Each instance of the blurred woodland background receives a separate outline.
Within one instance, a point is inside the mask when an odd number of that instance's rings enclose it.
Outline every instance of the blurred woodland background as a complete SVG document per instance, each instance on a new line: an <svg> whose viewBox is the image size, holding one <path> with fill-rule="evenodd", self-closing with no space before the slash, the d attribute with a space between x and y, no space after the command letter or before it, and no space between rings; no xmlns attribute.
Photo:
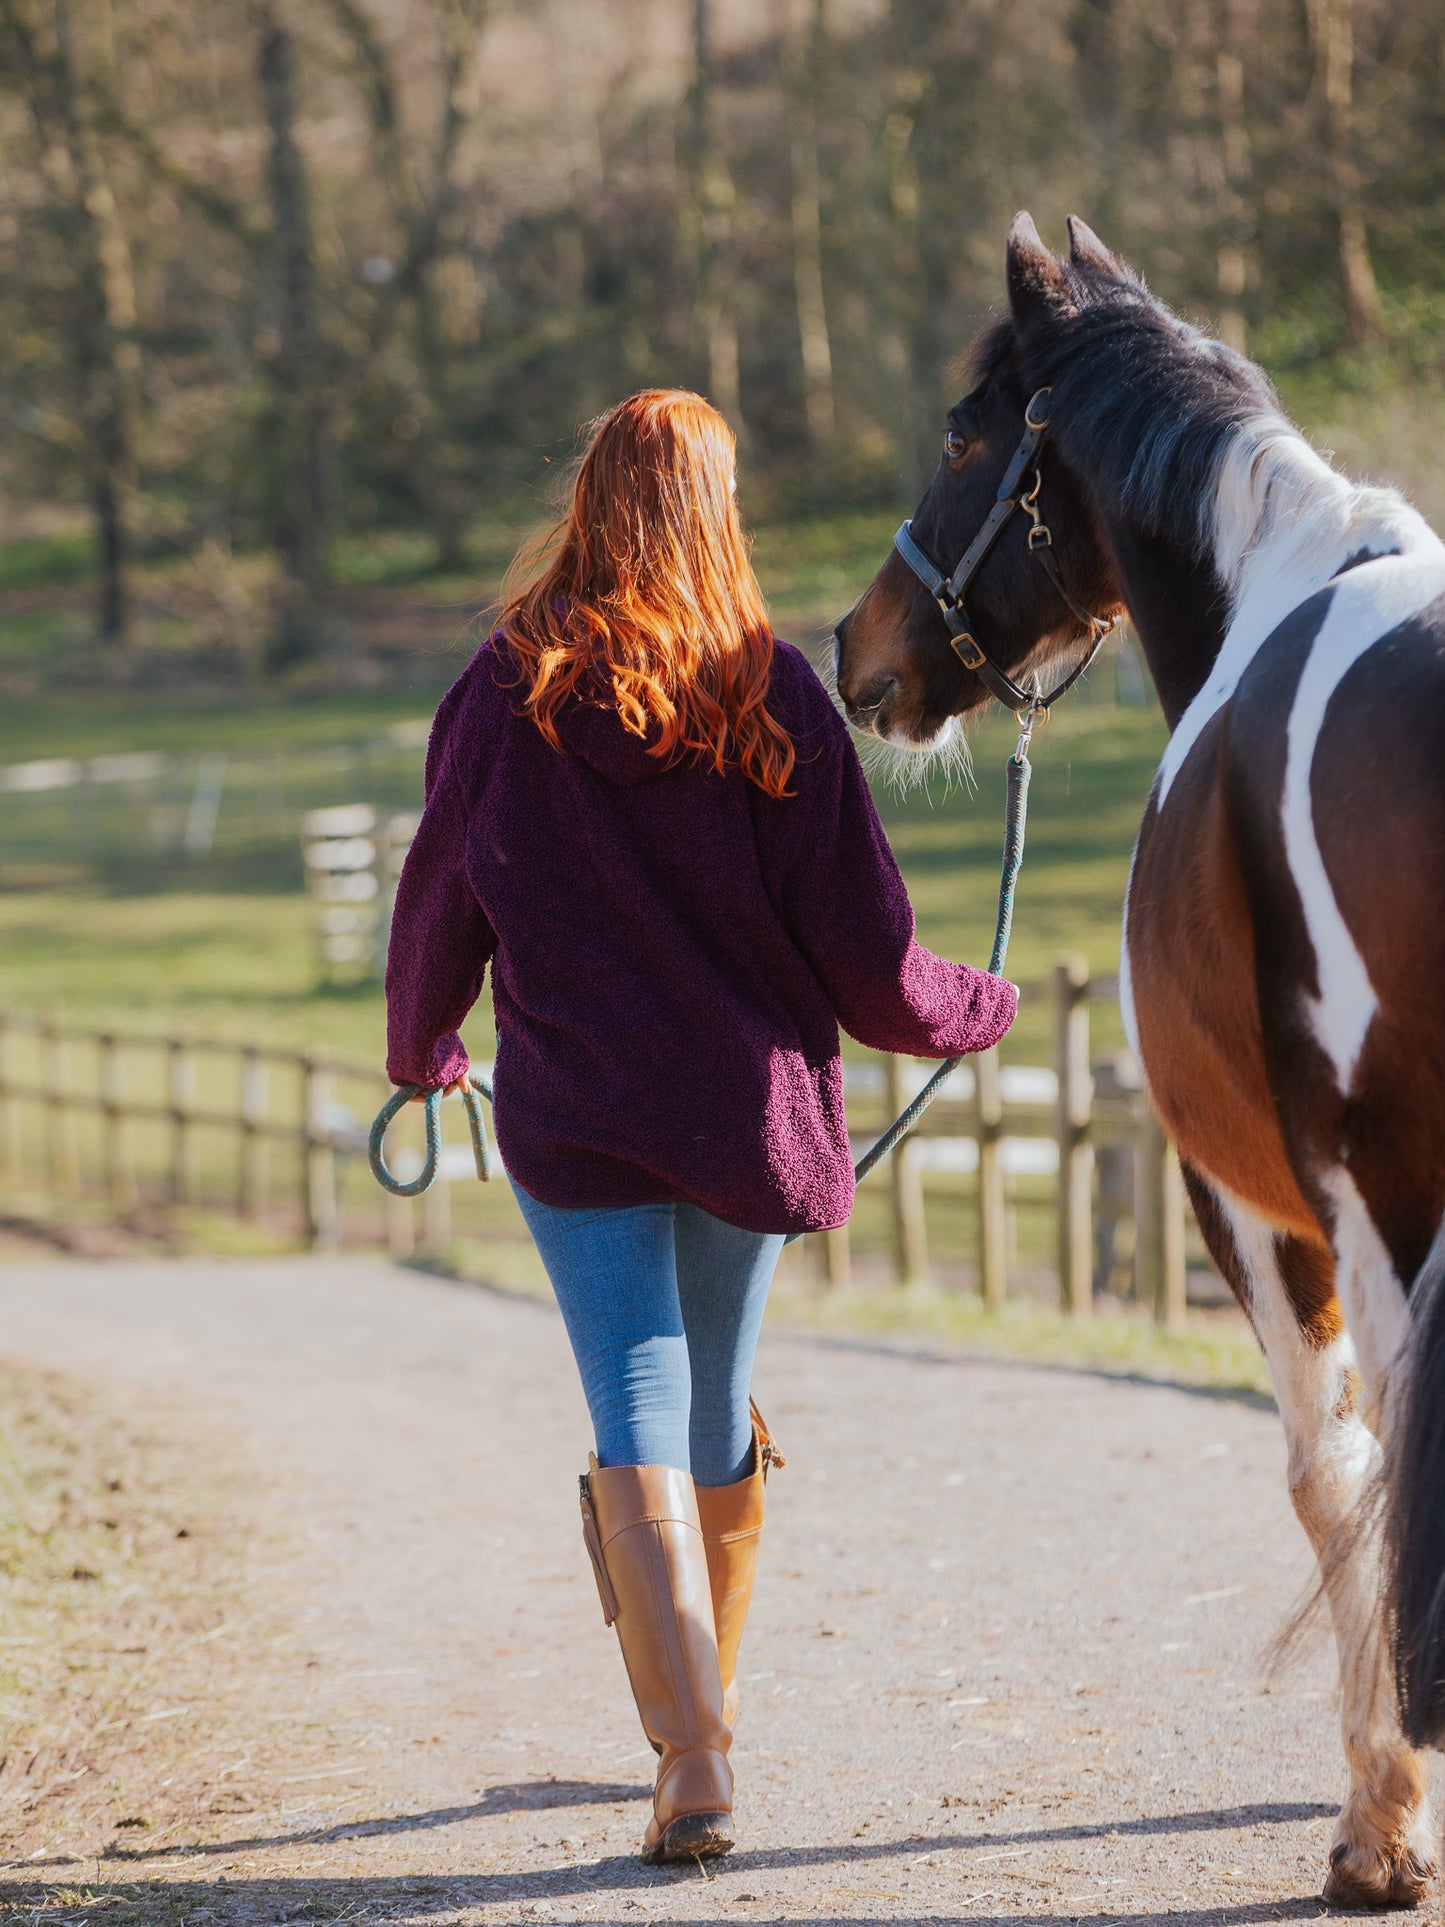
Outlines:
<svg viewBox="0 0 1445 1927"><path fill-rule="evenodd" d="M737 424L742 502L779 634L815 647L869 579L932 466L961 351L1002 299L1006 224L1024 206L1057 244L1076 209L1171 302L1264 361L1290 410L1351 470L1396 481L1445 522L1445 15L1437 0L539 0L0 0L0 1237L120 1236L256 1248L316 1233L331 1209L293 1156L302 1117L336 1137L346 1237L379 1236L381 1200L359 1153L382 1062L383 1004L375 973L394 858L418 805L429 710L459 668L517 544L554 505L583 423L626 391L656 383L701 387ZM1098 1089L1124 1087L1112 979L1128 854L1165 732L1136 653L1119 639L1062 712L1038 760L1012 968L1037 990L1006 1045L1004 1071L1042 1089L1057 1042L1048 986L1062 954L1093 972L1092 1067ZM976 731L980 792L878 794L928 944L957 957L985 951L998 884L998 766L1013 740L1001 715ZM966 1283L981 1233L964 1166L929 1169L929 1234L940 1277ZM1021 1172L1009 1288L1053 1293L1053 1179ZM452 1186L471 1263L534 1262L504 1187ZM862 1276L892 1263L888 1183L865 1185L852 1233ZM269 1192L258 1147L268 1052L281 1147ZM1113 1276L1119 1200L1099 1178L1100 1276ZM861 1101L880 1106L891 1070L847 1046ZM124 1090L151 1109L126 1143L103 1135ZM478 1062L493 1050L485 997L466 1028ZM1051 1099L1008 1124L1038 1136Z"/></svg>
<svg viewBox="0 0 1445 1927"><path fill-rule="evenodd" d="M1445 15L1432 0L736 0L0 0L0 680L16 694L54 678L131 682L152 675L373 681L396 670L370 588L434 578L451 585L430 633L452 633L544 504L547 470L573 453L578 425L622 393L650 382L698 386L735 420L744 447L744 505L763 526L910 503L930 468L959 350L1001 296L1003 230L1022 204L1056 242L1075 208L1165 296L1265 362L1293 408L1354 464L1388 470L1437 510L1445 272Z"/></svg>

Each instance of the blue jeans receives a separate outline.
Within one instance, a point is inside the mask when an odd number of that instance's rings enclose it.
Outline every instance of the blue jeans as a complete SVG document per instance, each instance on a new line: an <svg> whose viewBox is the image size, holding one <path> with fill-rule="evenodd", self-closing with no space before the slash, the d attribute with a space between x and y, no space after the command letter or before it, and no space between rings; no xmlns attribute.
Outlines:
<svg viewBox="0 0 1445 1927"><path fill-rule="evenodd" d="M746 1232L686 1203L567 1209L542 1204L513 1183L517 1200L548 1272L578 1364L602 1466L660 1464L691 1471L698 1485L725 1485L747 1476L753 1466L749 1400L753 1361L769 1285L784 1242L783 1236Z"/></svg>

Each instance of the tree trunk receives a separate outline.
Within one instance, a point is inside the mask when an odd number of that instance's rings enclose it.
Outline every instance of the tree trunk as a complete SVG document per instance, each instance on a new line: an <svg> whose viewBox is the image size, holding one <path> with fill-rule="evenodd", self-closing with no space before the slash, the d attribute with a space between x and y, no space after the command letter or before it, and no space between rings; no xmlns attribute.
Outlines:
<svg viewBox="0 0 1445 1927"><path fill-rule="evenodd" d="M694 76L692 94L692 189L696 238L696 322L705 356L709 397L741 438L743 427L740 399L739 346L736 312L729 283L733 207L736 193L716 134L710 0L693 0Z"/></svg>
<svg viewBox="0 0 1445 1927"><path fill-rule="evenodd" d="M817 95L826 30L823 0L814 0L810 34L801 29L796 17L795 0L783 0L784 42L790 136L791 184L791 220L794 296L799 330L807 430L815 450L823 449L835 438L836 422L831 350L822 271L820 174L817 131Z"/></svg>
<svg viewBox="0 0 1445 1927"><path fill-rule="evenodd" d="M437 566L448 569L460 566L467 523L474 508L474 495L460 469L452 427L452 374L455 350L475 339L475 282L465 255L447 255L449 220L457 200L456 164L463 137L475 116L474 89L468 84L486 0L441 0L436 10L442 41L443 104L425 185L404 148L397 76L371 15L357 0L331 0L331 8L351 48L357 85L366 103L376 157L401 240L400 260L377 298L366 356L355 357L342 387L342 407L390 336L403 301L411 304L412 342L423 391L415 396L417 427L402 464L437 548ZM459 331L442 290L444 268L466 268L471 311Z"/></svg>
<svg viewBox="0 0 1445 1927"><path fill-rule="evenodd" d="M922 190L913 145L918 114L928 87L923 73L907 66L894 77L891 108L883 124L881 144L885 168L890 221L887 260L889 283L883 294L882 360L898 383L898 447L905 495L910 502L918 499L930 470L924 451L928 438L927 410L924 399L919 337L925 309L921 247Z"/></svg>
<svg viewBox="0 0 1445 1927"><path fill-rule="evenodd" d="M99 561L97 624L101 639L123 645L130 637L133 615L131 580L136 469L134 442L139 354L133 338L136 317L135 292L128 244L108 175L67 0L53 0L51 19L52 46L45 46L37 19L23 0L0 0L0 25L11 68L21 76L37 138L43 173L51 189L75 277L68 351L75 384L77 415L86 491L94 521Z"/></svg>
<svg viewBox="0 0 1445 1927"><path fill-rule="evenodd" d="M1242 354L1247 351L1247 326L1242 301L1249 277L1250 178L1251 170L1244 97L1246 26L1240 6L1226 0L1221 41L1215 56L1215 90L1220 142L1220 236L1216 259L1219 333L1222 339Z"/></svg>
<svg viewBox="0 0 1445 1927"><path fill-rule="evenodd" d="M268 180L273 228L275 325L270 363L273 433L272 540L285 575L268 658L276 668L324 653L332 641L325 602L329 581L331 498L310 195L305 162L295 137L297 106L294 46L290 34L269 6L262 12L258 72L270 140Z"/></svg>
<svg viewBox="0 0 1445 1927"><path fill-rule="evenodd" d="M1354 103L1355 42L1351 0L1310 0L1310 20L1319 64L1324 102L1327 151L1338 233L1338 254L1341 294L1349 339L1357 346L1369 345L1384 336L1384 318L1371 261L1362 200L1362 181L1355 148Z"/></svg>

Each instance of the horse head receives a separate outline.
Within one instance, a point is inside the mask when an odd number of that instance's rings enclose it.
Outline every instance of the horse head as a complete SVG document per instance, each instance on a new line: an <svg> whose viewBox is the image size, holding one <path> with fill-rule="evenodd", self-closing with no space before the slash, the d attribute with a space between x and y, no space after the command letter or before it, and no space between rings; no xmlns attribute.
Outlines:
<svg viewBox="0 0 1445 1927"><path fill-rule="evenodd" d="M1029 214L1021 212L1012 223L1007 246L1008 318L982 333L968 359L976 384L947 414L939 465L911 520L911 540L943 577L951 576L993 513L1000 488L1029 430L1049 421L1052 398L1040 377L1066 348L1080 317L1093 303L1141 288L1080 219L1070 216L1071 255L1063 261L1045 247ZM1087 649L1092 625L1112 620L1123 600L1092 492L1046 429L1036 457L1025 466L1018 494L1033 493L1027 514L1008 515L966 589L967 633L994 666L1021 683L1051 660ZM991 695L931 590L896 546L852 610L836 626L837 688L853 724L906 749L925 751L948 740L953 720L985 706ZM1052 567L1039 567L1041 546L1052 550Z"/></svg>

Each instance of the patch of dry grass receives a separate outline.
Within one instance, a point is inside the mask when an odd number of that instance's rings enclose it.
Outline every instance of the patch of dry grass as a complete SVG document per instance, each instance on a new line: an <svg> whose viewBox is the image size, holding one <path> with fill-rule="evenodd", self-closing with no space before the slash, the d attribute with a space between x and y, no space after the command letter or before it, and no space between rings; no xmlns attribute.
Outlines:
<svg viewBox="0 0 1445 1927"><path fill-rule="evenodd" d="M0 1851L65 1859L70 1838L135 1840L151 1828L143 1796L205 1721L205 1686L228 1610L236 1553L224 1508L184 1463L179 1448L111 1411L72 1381L0 1365L0 1732Z"/></svg>

